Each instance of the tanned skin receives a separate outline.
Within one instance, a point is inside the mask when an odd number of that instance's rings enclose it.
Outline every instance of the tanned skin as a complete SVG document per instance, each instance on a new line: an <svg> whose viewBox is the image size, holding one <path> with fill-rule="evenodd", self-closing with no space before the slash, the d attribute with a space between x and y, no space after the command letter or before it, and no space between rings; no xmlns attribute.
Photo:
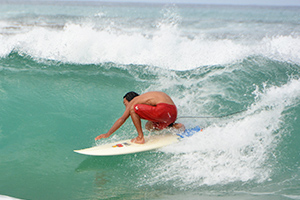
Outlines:
<svg viewBox="0 0 300 200"><path fill-rule="evenodd" d="M131 140L131 142L132 142L140 144L146 143L145 142L144 136L141 124L141 119L139 115L135 113L134 109L134 105L139 104L145 104L153 106L155 106L160 103L164 103L172 105L175 105L172 99L166 94L162 92L155 91L151 92L148 92L135 97L129 102L126 98L122 99L125 106L125 110L123 114L113 125L107 133L99 135L94 139L97 140L111 136L114 132L120 128L129 117L130 116L136 129L138 133L137 137ZM154 128L152 123L153 122L149 121L146 124L146 129L150 130ZM172 126L177 129L184 129L184 125L176 123Z"/></svg>

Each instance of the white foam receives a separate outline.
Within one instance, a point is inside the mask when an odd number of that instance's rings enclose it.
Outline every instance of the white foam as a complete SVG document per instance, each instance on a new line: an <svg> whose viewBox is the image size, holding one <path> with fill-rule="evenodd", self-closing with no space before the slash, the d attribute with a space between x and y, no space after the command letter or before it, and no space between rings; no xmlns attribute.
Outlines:
<svg viewBox="0 0 300 200"><path fill-rule="evenodd" d="M280 140L280 135L284 133L286 127L282 127L282 121L284 116L283 111L287 108L299 104L300 94L300 80L292 80L285 85L278 87L265 88L263 92L256 92L257 96L255 103L251 106L247 112L237 116L228 122L224 120L218 123L205 128L203 132L199 132L192 137L185 140L175 145L167 147L161 150L172 155L170 159L162 160L151 170L148 182L145 184L157 184L161 182L167 182L171 181L173 185L180 187L196 187L202 185L227 184L231 182L242 181L254 181L261 182L269 179L272 173L272 165L269 161L273 154L274 149Z"/></svg>
<svg viewBox="0 0 300 200"><path fill-rule="evenodd" d="M0 200L21 200L19 199L8 196L4 195L0 195Z"/></svg>
<svg viewBox="0 0 300 200"><path fill-rule="evenodd" d="M240 60L253 55L260 55L268 57L272 59L278 59L291 62L300 63L299 57L300 49L300 37L284 36L280 36L272 38L265 38L261 41L257 41L252 44L247 44L230 39L209 39L202 35L196 35L191 39L185 36L176 25L163 24L159 26L149 35L142 32L130 32L123 30L117 30L110 27L103 29L97 29L91 24L80 25L78 24L66 24L63 30L38 27L33 27L29 32L10 35L0 36L0 57L4 57L14 50L22 54L26 54L36 59L47 59L65 62L78 63L82 64L95 63L112 62L120 64L136 64L156 66L167 69L182 70L187 70L208 65L222 65Z"/></svg>
<svg viewBox="0 0 300 200"><path fill-rule="evenodd" d="M260 47L258 47L258 49L257 53L259 53L269 58L282 61L288 61L293 62L299 64L300 62L300 56L299 58L300 52L300 38L298 35L297 37L289 35L290 36L278 36L270 38L269 37L265 37L262 41Z"/></svg>

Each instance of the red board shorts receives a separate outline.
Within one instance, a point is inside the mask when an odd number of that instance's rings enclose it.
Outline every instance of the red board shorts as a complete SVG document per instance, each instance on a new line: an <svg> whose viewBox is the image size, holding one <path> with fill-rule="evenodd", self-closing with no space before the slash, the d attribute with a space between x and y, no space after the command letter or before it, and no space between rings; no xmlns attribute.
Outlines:
<svg viewBox="0 0 300 200"><path fill-rule="evenodd" d="M175 105L172 105L164 103L160 103L155 106L153 106L145 104L138 104L134 105L134 109L137 114L143 119L153 122L153 124L154 128L159 129L163 129L170 125L170 124L174 123L177 117L177 109Z"/></svg>

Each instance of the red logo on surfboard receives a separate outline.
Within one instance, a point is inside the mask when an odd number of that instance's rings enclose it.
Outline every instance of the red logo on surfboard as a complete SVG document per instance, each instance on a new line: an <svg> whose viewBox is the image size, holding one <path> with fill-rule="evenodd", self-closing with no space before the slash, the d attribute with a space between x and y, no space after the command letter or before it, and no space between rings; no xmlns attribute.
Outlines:
<svg viewBox="0 0 300 200"><path fill-rule="evenodd" d="M130 144L126 143L119 143L121 144L117 144L111 147L115 148L118 147L123 147L130 146Z"/></svg>

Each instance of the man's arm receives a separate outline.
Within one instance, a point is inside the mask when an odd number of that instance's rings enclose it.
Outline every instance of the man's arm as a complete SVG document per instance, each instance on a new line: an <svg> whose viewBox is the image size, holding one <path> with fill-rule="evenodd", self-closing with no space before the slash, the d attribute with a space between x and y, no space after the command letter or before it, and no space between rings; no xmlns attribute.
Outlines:
<svg viewBox="0 0 300 200"><path fill-rule="evenodd" d="M123 125L126 120L128 119L129 115L129 110L127 107L124 113L113 125L107 133L103 134L100 135L95 138L95 140L100 140L98 139L106 138L110 136Z"/></svg>

